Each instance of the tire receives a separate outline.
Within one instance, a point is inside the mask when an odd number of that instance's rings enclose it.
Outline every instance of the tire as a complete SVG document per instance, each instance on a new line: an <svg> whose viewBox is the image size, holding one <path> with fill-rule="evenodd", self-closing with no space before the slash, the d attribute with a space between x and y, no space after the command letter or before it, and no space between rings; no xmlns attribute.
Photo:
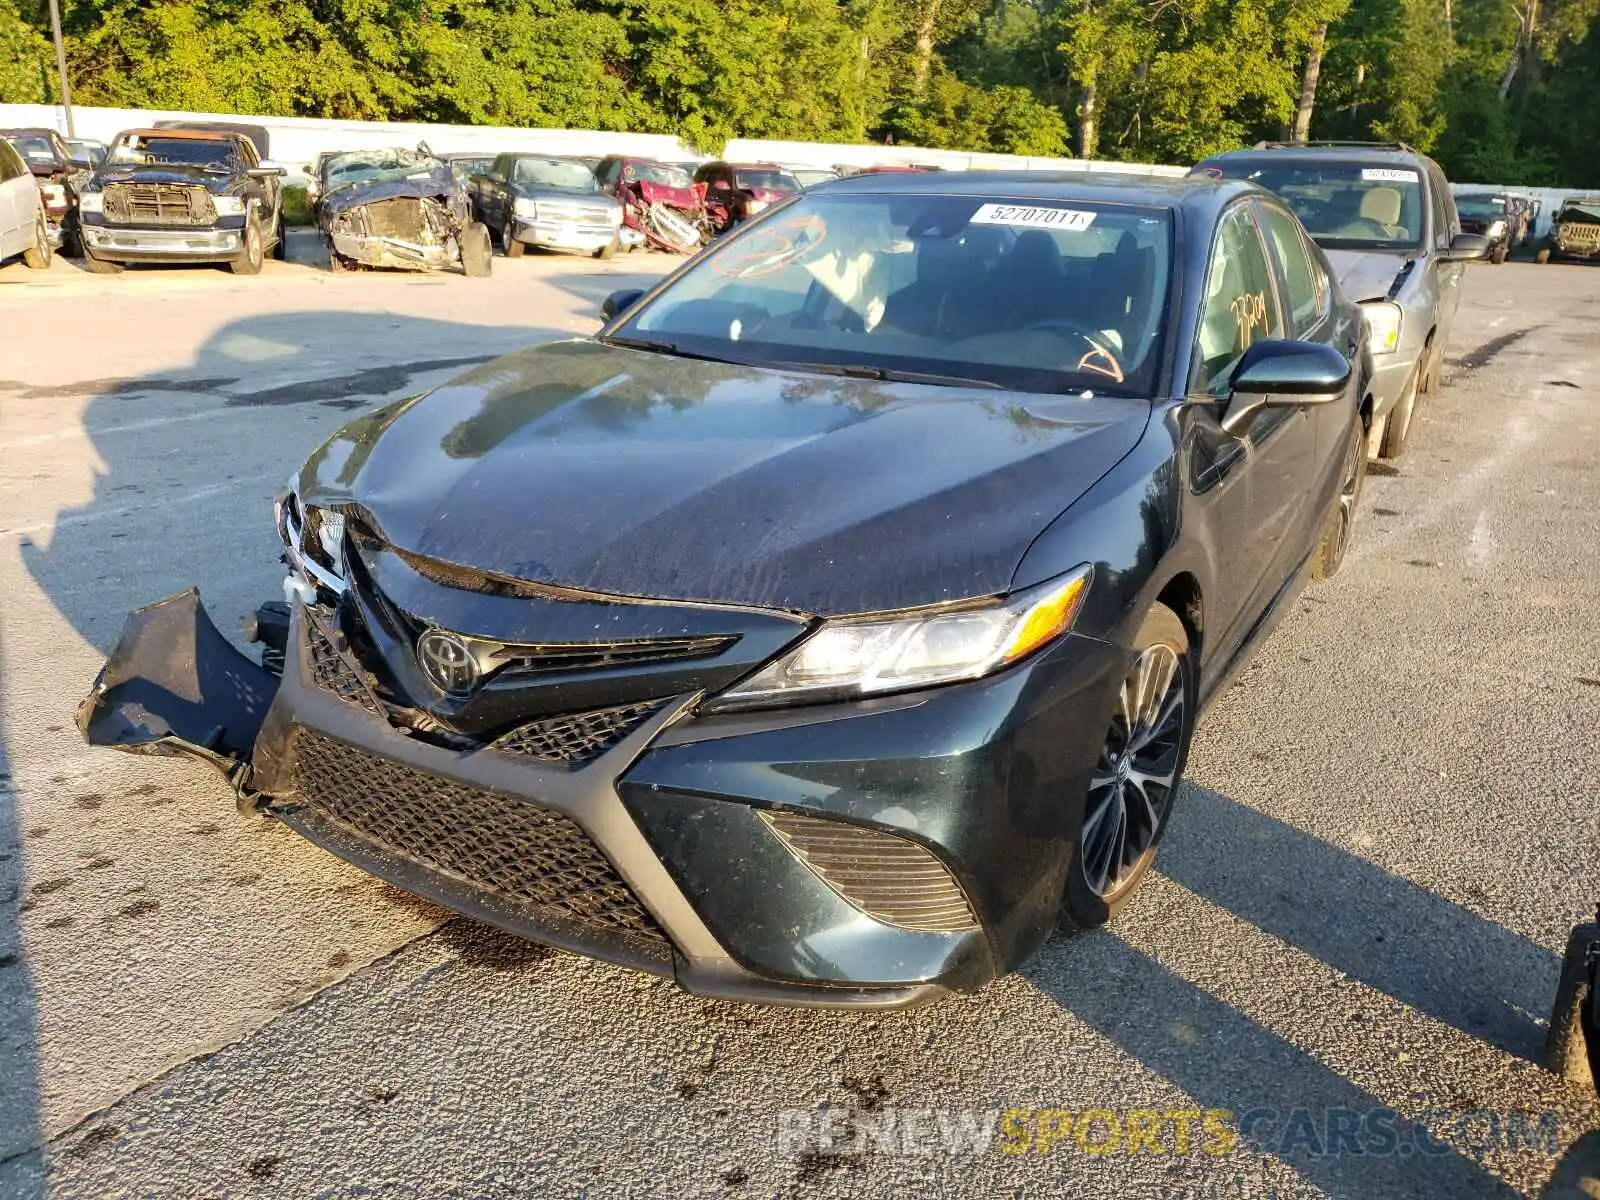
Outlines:
<svg viewBox="0 0 1600 1200"><path fill-rule="evenodd" d="M466 276L475 278L488 277L492 272L493 248L488 228L480 222L472 222L464 228L460 241L460 254L463 271Z"/></svg>
<svg viewBox="0 0 1600 1200"><path fill-rule="evenodd" d="M1071 935L1104 924L1126 905L1151 865L1179 790L1194 728L1197 695L1193 657L1185 627L1174 611L1158 602L1150 607L1134 639L1124 684L1106 720L1107 739L1093 772L1073 841L1058 923L1060 930ZM1154 713L1154 732L1127 752L1130 724L1136 740ZM1150 684L1141 698L1140 679Z"/></svg>
<svg viewBox="0 0 1600 1200"><path fill-rule="evenodd" d="M331 273L350 273L353 269L353 263L330 247L329 252L329 269Z"/></svg>
<svg viewBox="0 0 1600 1200"><path fill-rule="evenodd" d="M264 241L258 216L252 211L247 217L244 229L244 247L228 264L233 274L251 276L260 274L265 255Z"/></svg>
<svg viewBox="0 0 1600 1200"><path fill-rule="evenodd" d="M1311 577L1315 582L1330 578L1340 569L1350 543L1354 519L1362 493L1367 469L1366 433L1358 417L1355 422L1341 463L1339 489L1323 522L1318 545L1312 559Z"/></svg>
<svg viewBox="0 0 1600 1200"><path fill-rule="evenodd" d="M1505 263L1509 255L1509 245L1504 245L1497 248L1491 252L1490 262L1495 265L1500 265Z"/></svg>
<svg viewBox="0 0 1600 1200"><path fill-rule="evenodd" d="M515 236L513 223L508 220L501 233L501 241L506 257L514 259L524 257L526 250L526 245L518 240Z"/></svg>
<svg viewBox="0 0 1600 1200"><path fill-rule="evenodd" d="M286 260L287 256L286 231L282 222L281 213L277 225L275 237L272 248L272 259L280 261Z"/></svg>
<svg viewBox="0 0 1600 1200"><path fill-rule="evenodd" d="M1442 372L1446 351L1442 341L1437 343L1430 341L1428 345L1425 370L1419 384L1419 390L1422 395L1431 396L1439 392L1442 381Z"/></svg>
<svg viewBox="0 0 1600 1200"><path fill-rule="evenodd" d="M28 268L36 270L47 270L53 261L53 248L50 243L48 223L42 209L36 216L34 245L23 253L23 261Z"/></svg>
<svg viewBox="0 0 1600 1200"><path fill-rule="evenodd" d="M591 257L601 260L609 260L614 257L618 250L619 246L618 240L614 238L611 242L607 245L593 252Z"/></svg>
<svg viewBox="0 0 1600 1200"><path fill-rule="evenodd" d="M80 223L74 211L65 220L63 226L63 237L60 253L69 258L84 258L84 247Z"/></svg>
<svg viewBox="0 0 1600 1200"><path fill-rule="evenodd" d="M1535 253L1535 262L1541 265L1548 264L1551 260L1551 250L1548 248L1542 248Z"/></svg>
<svg viewBox="0 0 1600 1200"><path fill-rule="evenodd" d="M1388 415L1387 425L1379 452L1379 457L1388 460L1400 458L1404 452L1414 418L1421 376L1426 363L1420 361L1408 380L1402 396Z"/></svg>
<svg viewBox="0 0 1600 1200"><path fill-rule="evenodd" d="M91 273L105 275L111 275L120 274L124 268L122 263L98 258L85 247L83 255L83 261Z"/></svg>

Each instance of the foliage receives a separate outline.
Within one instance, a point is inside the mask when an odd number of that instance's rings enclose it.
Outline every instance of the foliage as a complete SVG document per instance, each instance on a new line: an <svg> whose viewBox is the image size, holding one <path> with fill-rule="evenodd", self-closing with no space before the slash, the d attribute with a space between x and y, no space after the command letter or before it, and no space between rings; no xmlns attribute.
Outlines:
<svg viewBox="0 0 1600 1200"><path fill-rule="evenodd" d="M710 154L736 136L855 142L872 139L969 150L1185 163L1235 145L1285 136L1302 102L1302 71L1327 29L1311 124L1313 137L1403 140L1435 154L1455 178L1600 187L1600 151L1592 113L1600 93L1600 0L62 0L75 98L83 103L247 113L671 132ZM54 75L44 0L0 0L0 101L54 99Z"/></svg>

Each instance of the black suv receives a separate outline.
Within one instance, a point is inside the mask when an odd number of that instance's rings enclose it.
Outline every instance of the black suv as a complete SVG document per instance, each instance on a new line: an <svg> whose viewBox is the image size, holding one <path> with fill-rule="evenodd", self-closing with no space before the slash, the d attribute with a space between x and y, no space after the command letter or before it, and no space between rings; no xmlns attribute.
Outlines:
<svg viewBox="0 0 1600 1200"><path fill-rule="evenodd" d="M238 274L258 274L267 251L283 258L281 168L263 167L252 139L230 130L153 129L128 130L117 136L79 199L84 258L91 271L113 274L129 262L225 262Z"/></svg>

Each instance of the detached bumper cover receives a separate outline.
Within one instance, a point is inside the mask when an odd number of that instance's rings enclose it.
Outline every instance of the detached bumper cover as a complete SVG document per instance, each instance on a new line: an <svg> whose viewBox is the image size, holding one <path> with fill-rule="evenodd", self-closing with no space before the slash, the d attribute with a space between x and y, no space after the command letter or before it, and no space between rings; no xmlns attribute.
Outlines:
<svg viewBox="0 0 1600 1200"><path fill-rule="evenodd" d="M768 713L696 717L699 693L662 699L587 761L553 763L508 742L454 749L394 726L358 660L326 637L321 618L296 605L285 673L263 718L261 672L217 635L190 592L144 611L166 614L159 624L136 616L79 720L92 743L195 753L239 777L238 763L250 757L248 797L310 839L382 878L467 915L558 947L673 978L691 992L731 999L837 1007L891 1008L978 987L1024 957L1052 931L1068 849L1063 835L1104 731L1063 729L1061 702L1102 710L1119 675L1114 649L1083 639L988 681L916 695ZM867 914L765 818L784 811L909 848L918 887L941 861L975 914L975 926L935 932L891 924ZM182 720L138 717L131 704L154 710L163 691L190 699ZM249 701L213 719L208 705L233 689ZM167 663L209 663L197 688Z"/></svg>

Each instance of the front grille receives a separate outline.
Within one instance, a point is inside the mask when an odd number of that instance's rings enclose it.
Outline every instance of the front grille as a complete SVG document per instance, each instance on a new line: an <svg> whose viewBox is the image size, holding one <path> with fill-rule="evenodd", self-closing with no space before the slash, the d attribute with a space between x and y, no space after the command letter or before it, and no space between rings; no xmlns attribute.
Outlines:
<svg viewBox="0 0 1600 1200"><path fill-rule="evenodd" d="M580 642L508 645L496 653L495 659L507 664L497 672L496 678L533 676L565 671L599 670L707 657L720 653L738 639L727 636L710 636L629 640L606 642Z"/></svg>
<svg viewBox="0 0 1600 1200"><path fill-rule="evenodd" d="M647 939L658 956L671 953L665 935L588 835L572 820L528 800L473 787L410 768L306 729L296 739L300 797L308 806L364 838L441 873L538 909L548 918L597 933Z"/></svg>
<svg viewBox="0 0 1600 1200"><path fill-rule="evenodd" d="M534 721L508 733L492 744L494 749L530 757L545 762L575 764L591 761L619 742L659 707L659 700L569 714Z"/></svg>
<svg viewBox="0 0 1600 1200"><path fill-rule="evenodd" d="M103 209L107 222L148 225L207 226L215 224L216 214L210 194L205 188L197 185L167 184L118 183L107 185L104 190Z"/></svg>
<svg viewBox="0 0 1600 1200"><path fill-rule="evenodd" d="M308 616L306 623L309 662L312 680L317 687L348 703L356 704L375 715L382 715L382 711L370 688L354 666L340 652L334 641L335 636L326 631L314 617Z"/></svg>
<svg viewBox="0 0 1600 1200"><path fill-rule="evenodd" d="M938 857L918 843L896 835L861 826L774 810L763 810L761 816L790 852L847 902L868 915L892 925L923 932L954 933L979 928L979 923L958 883Z"/></svg>
<svg viewBox="0 0 1600 1200"><path fill-rule="evenodd" d="M567 222L591 225L611 225L611 211L608 207L567 204L540 200L538 204L538 219L542 221Z"/></svg>

